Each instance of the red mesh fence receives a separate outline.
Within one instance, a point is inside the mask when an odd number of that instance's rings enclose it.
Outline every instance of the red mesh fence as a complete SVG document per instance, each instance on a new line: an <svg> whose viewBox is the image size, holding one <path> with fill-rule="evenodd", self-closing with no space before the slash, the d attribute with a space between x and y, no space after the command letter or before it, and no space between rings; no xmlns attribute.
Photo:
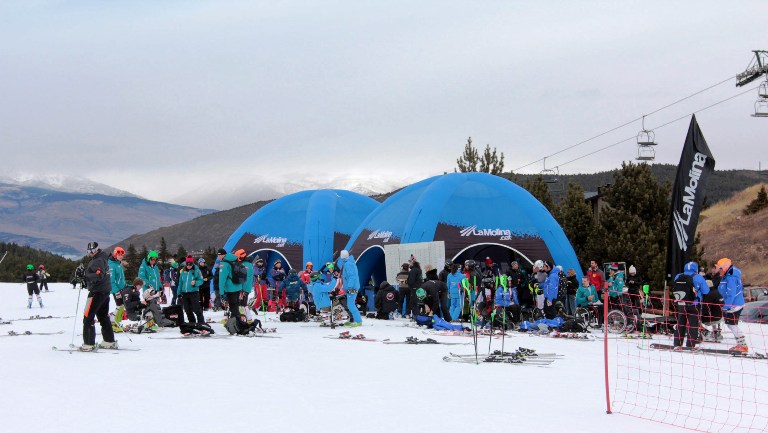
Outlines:
<svg viewBox="0 0 768 433"><path fill-rule="evenodd" d="M607 403L610 411L699 431L712 432L768 432L768 365L766 336L768 332L768 305L760 307L758 302L747 304L742 310L737 329L725 323L722 306L717 304L677 305L664 293L654 296L632 295L626 294L610 299L603 311L605 315L606 361L606 392L611 391ZM679 330L687 337L676 342L675 335L680 321ZM696 342L695 349L688 348L689 339Z"/></svg>

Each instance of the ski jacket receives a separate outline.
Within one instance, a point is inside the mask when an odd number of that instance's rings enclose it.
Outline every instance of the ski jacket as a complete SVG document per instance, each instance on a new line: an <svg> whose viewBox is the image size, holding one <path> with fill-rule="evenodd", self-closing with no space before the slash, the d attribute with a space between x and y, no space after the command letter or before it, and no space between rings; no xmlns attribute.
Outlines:
<svg viewBox="0 0 768 433"><path fill-rule="evenodd" d="M289 273L285 280L281 283L281 289L286 289L286 298L291 301L295 301L298 300L302 289L306 290L307 286L297 274L293 273Z"/></svg>
<svg viewBox="0 0 768 433"><path fill-rule="evenodd" d="M360 290L360 281L356 264L353 256L351 255L345 259L340 258L337 262L337 265L341 267L342 273L342 279L345 291L353 290L358 291Z"/></svg>
<svg viewBox="0 0 768 433"><path fill-rule="evenodd" d="M46 281L50 275L49 273L44 270L41 269L37 271L37 275L40 281Z"/></svg>
<svg viewBox="0 0 768 433"><path fill-rule="evenodd" d="M311 272L313 272L306 269L299 273L300 280L301 279L306 285L310 284L311 280Z"/></svg>
<svg viewBox="0 0 768 433"><path fill-rule="evenodd" d="M630 274L625 277L625 283L629 294L634 295L639 295L643 284L642 278L638 274L632 275Z"/></svg>
<svg viewBox="0 0 768 433"><path fill-rule="evenodd" d="M242 263L245 267L247 272L247 276L246 281L242 283L244 293L250 294L253 290L254 282L254 274L255 276L253 264L249 261L243 261Z"/></svg>
<svg viewBox="0 0 768 433"><path fill-rule="evenodd" d="M399 303L399 293L390 285L388 285L384 288L379 290L376 295L374 300L376 312L382 315L388 315L389 313L397 310Z"/></svg>
<svg viewBox="0 0 768 433"><path fill-rule="evenodd" d="M279 268L273 267L271 271L269 276L270 284L274 287L279 287L281 282L285 279L286 275L285 270L281 267Z"/></svg>
<svg viewBox="0 0 768 433"><path fill-rule="evenodd" d="M142 261L139 269L138 276L140 278L144 281L146 286L153 289L158 289L162 287L161 283L159 267L157 265L151 266L145 257Z"/></svg>
<svg viewBox="0 0 768 433"><path fill-rule="evenodd" d="M450 298L459 298L463 290L462 285L462 281L466 278L464 274L457 270L456 272L447 276L447 280L448 292Z"/></svg>
<svg viewBox="0 0 768 433"><path fill-rule="evenodd" d="M596 303L599 299L596 288L591 283L588 287L580 286L579 287L576 293L576 307L585 307L592 303ZM587 300L589 296L593 296L592 301Z"/></svg>
<svg viewBox="0 0 768 433"><path fill-rule="evenodd" d="M243 290L243 283L237 283L232 282L232 263L238 260L234 254L228 253L221 262L221 267L218 272L219 276L219 292L223 297L226 293L239 292Z"/></svg>
<svg viewBox="0 0 768 433"><path fill-rule="evenodd" d="M108 265L110 270L111 288L112 286L111 293L114 294L120 292L126 285L125 277L123 267L121 262L110 256L108 261Z"/></svg>
<svg viewBox="0 0 768 433"><path fill-rule="evenodd" d="M723 310L728 311L732 310L735 311L741 309L745 302L743 294L743 287L741 279L741 270L732 265L722 278L718 287L718 290L723 298L724 303Z"/></svg>
<svg viewBox="0 0 768 433"><path fill-rule="evenodd" d="M255 266L254 269L255 278L257 278L259 283L260 284L264 284L268 283L267 270L265 266Z"/></svg>
<svg viewBox="0 0 768 433"><path fill-rule="evenodd" d="M597 291L598 290L603 290L605 281L602 271L598 268L593 269L589 268L586 273L586 274L589 279L591 285L595 287Z"/></svg>
<svg viewBox="0 0 768 433"><path fill-rule="evenodd" d="M175 287L178 286L179 277L180 273L178 269L172 266L168 268L163 272L163 277L165 282L168 282L171 287Z"/></svg>
<svg viewBox="0 0 768 433"><path fill-rule="evenodd" d="M90 293L104 293L108 294L111 292L110 269L108 263L108 256L105 252L100 250L91 260L89 263L85 273L85 277L88 282L87 286Z"/></svg>
<svg viewBox="0 0 768 433"><path fill-rule="evenodd" d="M309 288L314 300L316 308L319 309L331 306L332 302L329 293L334 290L339 280L332 278L330 282L326 283L319 281L312 283Z"/></svg>
<svg viewBox="0 0 768 433"><path fill-rule="evenodd" d="M542 288L545 299L551 303L558 297L559 281L559 272L556 270L552 270L542 285L540 283L540 287Z"/></svg>
<svg viewBox="0 0 768 433"><path fill-rule="evenodd" d="M408 285L411 289L417 289L421 287L424 280L421 268L415 265L411 267L409 272L407 281Z"/></svg>
<svg viewBox="0 0 768 433"><path fill-rule="evenodd" d="M509 288L504 288L503 286L499 286L496 290L495 299L495 305L502 307L508 307L513 304L518 304L517 291L515 287Z"/></svg>
<svg viewBox="0 0 768 433"><path fill-rule="evenodd" d="M206 266L198 266L198 271L199 269L202 279L203 277L203 282L202 286L208 285L211 280L212 274L212 273L210 269ZM210 290L210 287L207 288Z"/></svg>
<svg viewBox="0 0 768 433"><path fill-rule="evenodd" d="M572 275L567 277L567 281L566 286L567 295L571 296L575 296L577 292L579 285L578 279L576 275Z"/></svg>
<svg viewBox="0 0 768 433"><path fill-rule="evenodd" d="M612 298L616 298L625 291L625 277L623 272L617 271L613 276L609 277L608 281L609 295Z"/></svg>
<svg viewBox="0 0 768 433"><path fill-rule="evenodd" d="M193 265L192 270L187 270L186 266L182 269L180 273L177 292L180 294L187 293L197 293L203 284L203 277L197 265Z"/></svg>
<svg viewBox="0 0 768 433"><path fill-rule="evenodd" d="M706 283L706 279L698 273L698 265L694 262L690 262L685 265L684 274L692 276L694 289L696 293L696 300L692 303L695 305L703 301L703 296L708 294L710 290L709 286ZM677 279L677 274L674 279Z"/></svg>
<svg viewBox="0 0 768 433"><path fill-rule="evenodd" d="M25 271L24 276L24 280L29 288L36 289L39 278L36 272L28 270L29 271Z"/></svg>

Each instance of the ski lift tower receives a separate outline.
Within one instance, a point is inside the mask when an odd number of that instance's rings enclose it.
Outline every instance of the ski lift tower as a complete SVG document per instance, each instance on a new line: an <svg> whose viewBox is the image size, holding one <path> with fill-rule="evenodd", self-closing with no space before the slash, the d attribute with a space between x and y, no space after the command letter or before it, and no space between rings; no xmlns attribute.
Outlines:
<svg viewBox="0 0 768 433"><path fill-rule="evenodd" d="M762 50L753 50L755 57L751 61L745 71L736 76L737 80L736 86L741 87L754 81L765 75L767 80L758 87L758 98L754 105L755 109L754 117L768 117L768 51Z"/></svg>

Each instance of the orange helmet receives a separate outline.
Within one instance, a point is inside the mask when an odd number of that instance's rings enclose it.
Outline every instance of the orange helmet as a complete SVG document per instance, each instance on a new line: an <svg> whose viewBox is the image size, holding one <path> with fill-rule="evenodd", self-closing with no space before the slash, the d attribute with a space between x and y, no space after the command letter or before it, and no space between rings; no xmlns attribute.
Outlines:
<svg viewBox="0 0 768 433"><path fill-rule="evenodd" d="M238 250L234 252L234 255L242 259L246 257L247 255L245 250L243 249L238 249Z"/></svg>
<svg viewBox="0 0 768 433"><path fill-rule="evenodd" d="M722 258L714 265L720 270L720 274L723 275L732 267L732 262L730 259L726 258Z"/></svg>
<svg viewBox="0 0 768 433"><path fill-rule="evenodd" d="M115 257L118 255L123 254L123 255L125 254L125 250L121 247L117 246L119 247L115 247L113 251L113 256Z"/></svg>

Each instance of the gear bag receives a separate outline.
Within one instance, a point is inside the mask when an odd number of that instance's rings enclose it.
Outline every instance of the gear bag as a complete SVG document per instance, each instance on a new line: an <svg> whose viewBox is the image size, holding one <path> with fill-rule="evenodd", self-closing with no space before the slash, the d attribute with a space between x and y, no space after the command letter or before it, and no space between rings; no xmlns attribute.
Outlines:
<svg viewBox="0 0 768 433"><path fill-rule="evenodd" d="M693 276L682 273L677 275L673 283L672 292L676 304L678 304L696 301L696 291L693 282Z"/></svg>

